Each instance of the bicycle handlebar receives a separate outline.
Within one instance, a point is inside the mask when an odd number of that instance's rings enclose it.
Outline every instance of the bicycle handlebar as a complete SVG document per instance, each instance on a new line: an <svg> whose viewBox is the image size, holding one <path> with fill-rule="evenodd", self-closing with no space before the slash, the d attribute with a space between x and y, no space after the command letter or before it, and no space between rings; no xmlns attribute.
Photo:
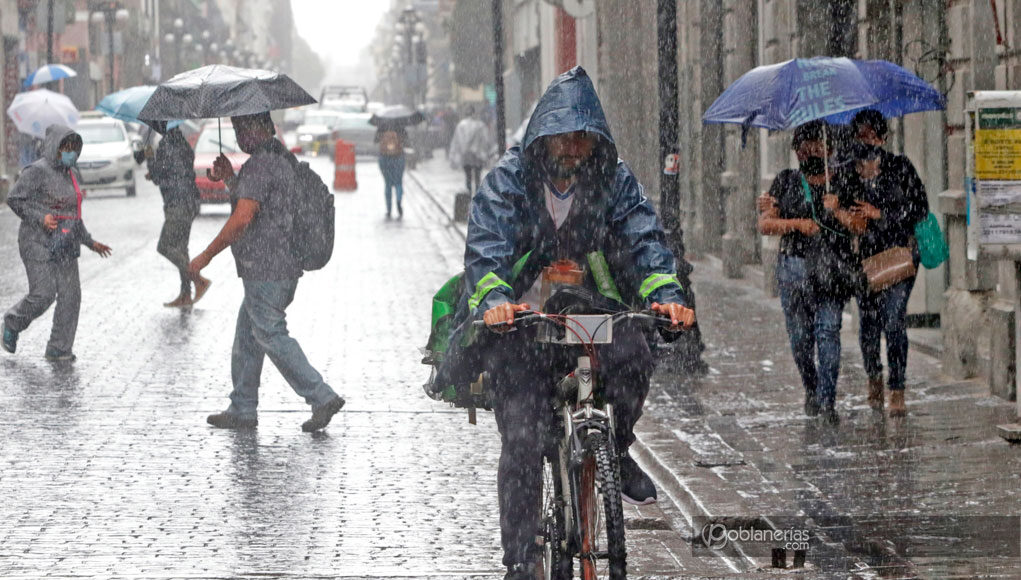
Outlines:
<svg viewBox="0 0 1021 580"><path fill-rule="evenodd" d="M516 313L513 323L501 322L488 327L494 330L510 326L517 326L524 327L533 325L543 322L557 322L556 315L528 310ZM642 310L640 311L625 311L610 315L615 321L620 318L634 319L645 322L651 323L658 327L669 327L673 325L670 318L651 310ZM487 326L484 320L476 320L471 323L476 327ZM689 329L682 326L682 330Z"/></svg>

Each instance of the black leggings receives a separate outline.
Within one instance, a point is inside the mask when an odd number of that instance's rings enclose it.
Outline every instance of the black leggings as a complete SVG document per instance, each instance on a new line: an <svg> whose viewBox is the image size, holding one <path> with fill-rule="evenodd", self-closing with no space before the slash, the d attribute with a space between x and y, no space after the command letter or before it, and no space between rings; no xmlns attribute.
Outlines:
<svg viewBox="0 0 1021 580"><path fill-rule="evenodd" d="M465 170L467 192L472 196L476 190L480 185L481 173L481 167L468 165L463 166L464 172Z"/></svg>

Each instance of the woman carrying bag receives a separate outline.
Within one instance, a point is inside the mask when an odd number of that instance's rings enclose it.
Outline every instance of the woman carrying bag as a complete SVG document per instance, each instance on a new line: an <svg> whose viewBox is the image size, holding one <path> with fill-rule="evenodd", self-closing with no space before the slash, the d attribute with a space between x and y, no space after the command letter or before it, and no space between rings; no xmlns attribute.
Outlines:
<svg viewBox="0 0 1021 580"><path fill-rule="evenodd" d="M855 171L851 175L849 183L861 213L869 221L859 244L863 267L868 283L858 297L860 324L859 340L868 381L868 403L873 409L882 410L884 405L883 368L880 355L881 337L885 334L887 345L887 361L889 368L890 416L903 416L906 412L904 394L907 357L909 348L906 319L907 304L914 285L920 258L915 232L917 224L927 221L929 210L925 189L913 167L906 158L885 152L879 145L859 143L854 148Z"/></svg>
<svg viewBox="0 0 1021 580"><path fill-rule="evenodd" d="M74 361L76 357L72 352L79 316L81 293L77 260L81 244L104 257L110 256L111 248L92 239L81 218L82 195L75 165L82 148L82 138L66 126L52 125L47 130L43 146L43 157L24 169L9 195L8 204L21 221L19 232L19 251L28 276L29 293L6 312L2 327L2 346L7 352L15 353L19 334L56 302L52 330L44 358L53 361Z"/></svg>
<svg viewBox="0 0 1021 580"><path fill-rule="evenodd" d="M759 229L762 235L781 235L777 274L780 296L793 355L805 389L804 411L809 416L821 415L831 425L839 422L835 401L840 358L840 330L844 305L857 291L860 268L853 247L853 236L863 231L865 223L858 214L850 209L850 201L837 185L843 181L842 176L833 174L832 153L825 121L812 121L794 129L792 146L799 160L799 170L786 169L777 175L768 193L759 198Z"/></svg>

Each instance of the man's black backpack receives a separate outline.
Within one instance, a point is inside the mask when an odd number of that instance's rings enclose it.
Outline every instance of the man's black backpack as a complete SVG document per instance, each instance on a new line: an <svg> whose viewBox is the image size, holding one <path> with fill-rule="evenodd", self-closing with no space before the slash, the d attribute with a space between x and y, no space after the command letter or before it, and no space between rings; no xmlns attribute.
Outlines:
<svg viewBox="0 0 1021 580"><path fill-rule="evenodd" d="M335 233L335 220L334 197L329 188L307 162L298 162L296 157L290 154L290 159L296 175L294 191L295 199L295 211L293 223L293 240L295 252L300 261L303 270L308 271L321 269L328 263L333 253Z"/></svg>

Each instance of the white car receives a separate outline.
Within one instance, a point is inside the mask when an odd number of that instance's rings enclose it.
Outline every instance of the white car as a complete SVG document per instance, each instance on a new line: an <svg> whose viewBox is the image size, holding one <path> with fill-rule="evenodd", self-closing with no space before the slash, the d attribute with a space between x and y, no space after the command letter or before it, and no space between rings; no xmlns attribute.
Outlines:
<svg viewBox="0 0 1021 580"><path fill-rule="evenodd" d="M82 185L94 188L124 188L128 197L136 195L135 171L136 164L133 153L137 145L132 140L123 122L109 117L82 117L75 130L82 137L83 147L77 165L81 173Z"/></svg>
<svg viewBox="0 0 1021 580"><path fill-rule="evenodd" d="M341 114L337 111L326 109L307 110L304 115L302 124L295 129L296 139L295 148L300 147L302 153L314 155L328 153L332 155L334 145L337 138L336 130L340 122Z"/></svg>

